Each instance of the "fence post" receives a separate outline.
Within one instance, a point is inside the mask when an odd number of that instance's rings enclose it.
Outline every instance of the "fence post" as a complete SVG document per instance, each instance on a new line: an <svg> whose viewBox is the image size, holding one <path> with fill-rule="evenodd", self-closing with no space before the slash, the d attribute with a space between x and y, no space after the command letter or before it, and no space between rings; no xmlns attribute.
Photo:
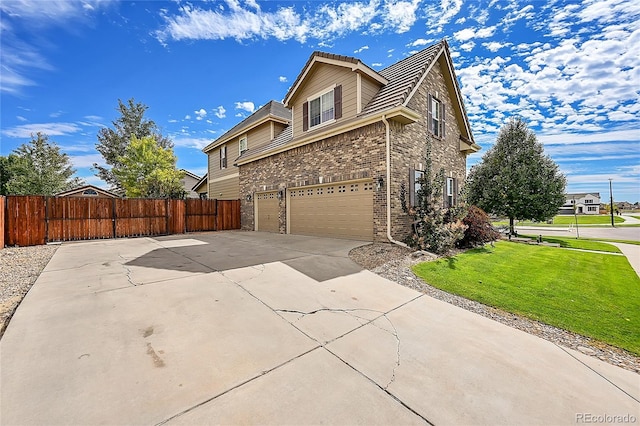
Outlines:
<svg viewBox="0 0 640 426"><path fill-rule="evenodd" d="M116 238L117 237L116 230L117 230L116 219L117 215L116 214L116 198L112 198L112 230L113 234L112 238Z"/></svg>
<svg viewBox="0 0 640 426"><path fill-rule="evenodd" d="M45 201L45 234L44 238L45 244L49 241L48 235L49 227L49 198L51 197L46 196L44 197Z"/></svg>
<svg viewBox="0 0 640 426"><path fill-rule="evenodd" d="M170 205L169 200L167 197L165 200L165 215L166 221L165 219L166 225L166 234L167 236L170 232L170 224L169 211Z"/></svg>

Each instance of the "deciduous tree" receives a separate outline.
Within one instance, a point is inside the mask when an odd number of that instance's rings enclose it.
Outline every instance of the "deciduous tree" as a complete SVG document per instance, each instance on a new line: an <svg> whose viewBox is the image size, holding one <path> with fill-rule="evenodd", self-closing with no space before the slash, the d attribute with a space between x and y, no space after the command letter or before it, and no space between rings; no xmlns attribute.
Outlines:
<svg viewBox="0 0 640 426"><path fill-rule="evenodd" d="M154 121L145 118L144 114L149 107L130 98L125 104L118 98L118 110L121 116L112 122L113 128L103 128L98 131L96 148L102 155L108 167L104 167L97 164L93 164L99 178L111 185L111 189L116 192L125 192L122 184L113 174L112 169L120 166L119 158L123 157L132 137L141 138L152 137L161 148L172 148L172 142L167 138L161 135Z"/></svg>
<svg viewBox="0 0 640 426"><path fill-rule="evenodd" d="M113 175L121 184L127 197L158 198L183 198L187 195L181 180L185 173L176 169L176 158L171 148L162 146L152 137L137 138L134 134L125 150L124 155L117 158L117 165L112 168Z"/></svg>
<svg viewBox="0 0 640 426"><path fill-rule="evenodd" d="M470 171L467 184L469 204L475 204L487 212L508 217L510 221L510 233L514 233L514 219L543 221L553 217L565 201L564 196L566 184L566 178L560 171L558 166L549 156L545 155L543 145L537 141L536 135L521 118L513 118L501 128L496 143Z"/></svg>

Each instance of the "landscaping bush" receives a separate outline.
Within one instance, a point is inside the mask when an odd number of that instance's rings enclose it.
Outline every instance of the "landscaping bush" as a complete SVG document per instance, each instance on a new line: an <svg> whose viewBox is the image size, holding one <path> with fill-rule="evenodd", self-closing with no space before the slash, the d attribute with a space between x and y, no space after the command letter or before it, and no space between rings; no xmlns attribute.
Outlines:
<svg viewBox="0 0 640 426"><path fill-rule="evenodd" d="M470 248L484 245L485 244L496 240L500 238L500 234L493 227L490 219L486 212L477 206L472 206L468 209L467 214L462 221L462 222L466 227L463 238L457 242L457 246L461 248Z"/></svg>

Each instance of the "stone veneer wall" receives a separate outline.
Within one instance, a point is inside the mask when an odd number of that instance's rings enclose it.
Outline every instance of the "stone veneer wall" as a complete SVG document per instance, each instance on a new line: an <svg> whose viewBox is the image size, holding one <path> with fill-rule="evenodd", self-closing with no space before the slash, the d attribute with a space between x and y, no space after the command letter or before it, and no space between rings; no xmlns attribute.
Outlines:
<svg viewBox="0 0 640 426"><path fill-rule="evenodd" d="M433 171L439 171L443 166L446 177L453 177L458 179L459 191L462 187L466 174L466 155L460 151L459 146L460 131L458 127L452 107L453 103L442 74L440 64L436 62L421 86L410 101L408 107L424 116L418 122L404 126L397 124L391 126L391 152L392 174L391 202L392 232L393 238L400 241L404 240L410 233L411 219L402 211L400 199L400 184L404 182L408 192L409 168L418 169L419 164L424 164L427 140L431 139L432 149ZM428 94L432 94L445 104L445 139L433 136L428 130L427 123L427 110Z"/></svg>
<svg viewBox="0 0 640 426"><path fill-rule="evenodd" d="M321 183L327 183L366 178L376 181L380 175L386 179L386 167L385 163L386 147L385 126L381 123L376 123L367 126L296 148L240 166L241 225L244 230L254 230L254 200L246 201L246 195L269 190L277 190ZM375 241L386 240L386 181L382 189L374 192L374 225L373 233ZM280 202L280 233L286 233L286 196Z"/></svg>

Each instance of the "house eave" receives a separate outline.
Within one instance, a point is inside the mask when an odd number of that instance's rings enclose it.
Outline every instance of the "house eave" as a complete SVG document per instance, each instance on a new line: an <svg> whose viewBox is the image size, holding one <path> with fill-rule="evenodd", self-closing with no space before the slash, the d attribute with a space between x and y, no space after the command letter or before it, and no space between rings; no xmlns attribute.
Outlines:
<svg viewBox="0 0 640 426"><path fill-rule="evenodd" d="M240 166L246 164L302 146L309 144L359 128L378 122L382 121L383 117L404 124L409 124L417 122L420 118L420 115L414 111L404 106L399 106L393 108L364 116L345 122L340 125L326 127L294 139L283 145L268 151L262 152L255 155L240 159L233 165Z"/></svg>

